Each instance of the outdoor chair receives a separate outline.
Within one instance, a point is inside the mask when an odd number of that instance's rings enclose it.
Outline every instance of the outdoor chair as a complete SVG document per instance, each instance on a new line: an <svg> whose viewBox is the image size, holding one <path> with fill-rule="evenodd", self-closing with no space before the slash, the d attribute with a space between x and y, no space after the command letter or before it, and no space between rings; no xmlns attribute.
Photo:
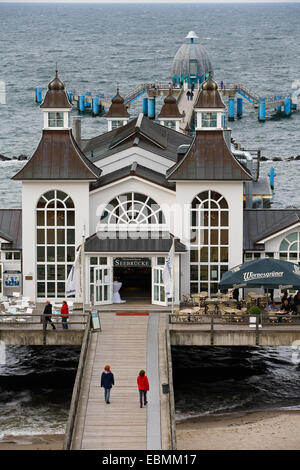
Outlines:
<svg viewBox="0 0 300 470"><path fill-rule="evenodd" d="M273 312L268 312L268 316L269 322L275 324L273 323L278 323L279 319L277 315Z"/></svg>

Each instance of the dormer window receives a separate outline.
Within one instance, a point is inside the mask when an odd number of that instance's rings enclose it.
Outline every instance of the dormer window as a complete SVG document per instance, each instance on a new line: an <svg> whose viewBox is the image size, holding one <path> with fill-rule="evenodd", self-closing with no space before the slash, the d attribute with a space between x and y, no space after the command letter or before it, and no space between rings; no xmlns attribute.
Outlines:
<svg viewBox="0 0 300 470"><path fill-rule="evenodd" d="M213 113L209 112L210 113L202 113L202 127L217 127L217 113Z"/></svg>
<svg viewBox="0 0 300 470"><path fill-rule="evenodd" d="M64 113L62 112L49 112L48 115L48 127L64 127Z"/></svg>

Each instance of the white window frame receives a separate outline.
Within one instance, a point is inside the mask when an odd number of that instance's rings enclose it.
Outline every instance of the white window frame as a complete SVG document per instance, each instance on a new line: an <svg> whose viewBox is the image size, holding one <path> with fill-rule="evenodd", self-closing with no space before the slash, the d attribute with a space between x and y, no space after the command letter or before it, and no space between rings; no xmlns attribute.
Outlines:
<svg viewBox="0 0 300 470"><path fill-rule="evenodd" d="M65 288L63 293L59 292L58 283L66 284L68 274L74 262L76 246L75 243L75 228L76 220L75 206L72 198L62 190L54 189L47 192L40 196L36 209L36 290L38 299L63 299L65 296ZM47 261L47 248L54 248L54 261ZM54 212L54 225L47 225L47 213ZM64 225L57 225L59 212L64 212ZM68 243L68 230L74 230L74 243ZM64 261L58 261L58 248L64 248ZM64 266L64 279L58 279L58 267ZM64 243L58 243L58 230L62 230L64 234ZM43 230L44 236L44 243L39 243L38 238L38 230ZM38 213L44 213L44 225L38 225ZM44 249L44 261L38 261L38 255L39 248ZM54 268L54 279L48 279L48 265L50 272L51 267ZM73 213L74 224L68 224L68 212ZM44 279L38 279L39 275L39 267L44 267ZM48 291L48 287L47 283L54 283L54 295ZM44 295L40 295L39 286L42 282L45 286ZM50 236L49 230L53 230L54 243L48 243ZM73 256L68 261L68 248L72 248ZM46 199L47 194L54 192L54 198ZM69 199L74 207L67 207L66 203ZM42 208L37 207L42 200L46 205ZM61 200L57 195L58 193L65 196ZM58 207L58 201L64 207ZM50 207L53 202L55 207Z"/></svg>
<svg viewBox="0 0 300 470"><path fill-rule="evenodd" d="M213 293L211 288L212 284L218 284L221 278L223 273L229 269L229 246L230 242L229 238L230 234L229 225L229 206L225 197L217 191L207 190L201 192L194 198L190 208L190 224L191 236L196 233L196 238L195 242L191 239L189 246L191 256L194 250L197 254L198 258L197 262L190 259L190 286L191 292L199 293L201 291L208 291L209 295ZM217 230L218 234L218 244L211 243L212 230ZM227 244L221 243L221 230L227 230ZM207 249L207 261L201 261L201 249ZM207 267L207 279L201 279L201 267ZM221 225L221 217L222 213L227 213L227 225ZM211 225L211 221L214 214L218 214L218 225ZM212 262L211 258L212 249L217 249L217 260ZM222 255L222 249L227 250L227 261L221 261ZM197 279L192 279L192 271L195 270L197 275ZM220 197L216 200L211 198L212 193L216 194ZM192 205L198 198L199 204L196 209ZM212 280L212 272L217 270L216 278ZM224 199L226 207L220 207L220 203ZM196 214L196 224L193 224L193 214ZM208 198L201 199L205 193L208 193ZM206 230L207 240L206 244L204 239L205 233ZM207 212L208 216L206 226L205 217ZM218 268L213 270L214 267Z"/></svg>

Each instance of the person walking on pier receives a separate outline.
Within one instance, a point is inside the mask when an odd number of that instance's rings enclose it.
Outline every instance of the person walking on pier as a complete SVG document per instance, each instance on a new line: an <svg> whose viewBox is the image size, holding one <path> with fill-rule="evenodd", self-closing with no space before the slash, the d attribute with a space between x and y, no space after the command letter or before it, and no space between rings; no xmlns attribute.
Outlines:
<svg viewBox="0 0 300 470"><path fill-rule="evenodd" d="M114 377L113 373L112 373L109 365L105 365L103 373L102 371L101 380L101 384L100 384L104 389L104 394L105 402L110 405L110 393L111 389L114 384Z"/></svg>
<svg viewBox="0 0 300 470"><path fill-rule="evenodd" d="M69 309L66 301L63 301L63 303L61 309L61 313L62 323L63 329L68 329L68 325L67 322L69 315Z"/></svg>
<svg viewBox="0 0 300 470"><path fill-rule="evenodd" d="M44 329L47 329L47 324L49 321L54 331L56 328L55 326L51 319L52 311L52 305L48 299L46 302L46 303L43 314L44 315L43 322Z"/></svg>
<svg viewBox="0 0 300 470"><path fill-rule="evenodd" d="M146 406L148 402L147 401L147 391L149 391L149 384L147 376L146 377L145 372L146 371L142 370L139 372L139 376L137 378L137 382L139 391L140 401L140 408L144 407L143 406L143 398L144 400L144 406Z"/></svg>

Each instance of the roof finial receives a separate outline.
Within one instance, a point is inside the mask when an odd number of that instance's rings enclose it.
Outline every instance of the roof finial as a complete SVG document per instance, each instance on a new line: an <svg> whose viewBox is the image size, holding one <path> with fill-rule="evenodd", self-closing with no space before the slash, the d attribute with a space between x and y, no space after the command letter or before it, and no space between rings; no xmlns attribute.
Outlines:
<svg viewBox="0 0 300 470"><path fill-rule="evenodd" d="M56 78L58 78L58 70L57 61L56 64Z"/></svg>

